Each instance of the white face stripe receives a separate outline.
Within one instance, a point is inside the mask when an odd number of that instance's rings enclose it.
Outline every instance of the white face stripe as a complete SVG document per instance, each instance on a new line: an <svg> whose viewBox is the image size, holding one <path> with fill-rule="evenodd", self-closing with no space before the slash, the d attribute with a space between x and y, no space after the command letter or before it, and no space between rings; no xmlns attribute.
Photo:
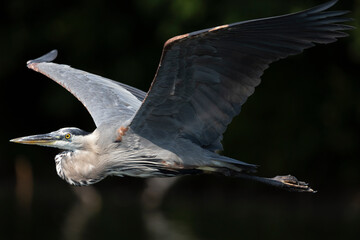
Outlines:
<svg viewBox="0 0 360 240"><path fill-rule="evenodd" d="M54 132L55 133L62 135L66 135L64 134L69 133L73 135L85 135L89 134L89 133L85 131L75 127L65 127L67 128L62 128Z"/></svg>
<svg viewBox="0 0 360 240"><path fill-rule="evenodd" d="M69 127L67 128L62 128L56 131L51 132L50 134L54 136L56 136L57 140L50 146L57 148L65 150L69 150L73 151L78 149L82 149L84 145L87 141L83 138L92 134L78 128L73 127ZM69 138L67 135L70 134Z"/></svg>

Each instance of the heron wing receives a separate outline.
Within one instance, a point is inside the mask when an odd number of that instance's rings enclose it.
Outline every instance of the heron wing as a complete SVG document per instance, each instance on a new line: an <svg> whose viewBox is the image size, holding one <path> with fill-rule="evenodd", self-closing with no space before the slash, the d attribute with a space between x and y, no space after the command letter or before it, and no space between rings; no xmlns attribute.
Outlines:
<svg viewBox="0 0 360 240"><path fill-rule="evenodd" d="M145 98L146 94L147 93L143 91L134 87L127 85L123 83L111 80L112 81L117 84L124 88L136 97L139 101L143 101Z"/></svg>
<svg viewBox="0 0 360 240"><path fill-rule="evenodd" d="M145 96L145 92L130 86L93 74L73 68L69 66L50 62L56 58L57 52L58 51L54 50L41 57L27 62L28 67L47 76L62 86L74 95L88 110L97 126L101 125L103 123L116 119L119 123L123 123L132 118L134 114L140 106Z"/></svg>
<svg viewBox="0 0 360 240"><path fill-rule="evenodd" d="M331 1L304 11L286 15L261 19L246 21L215 27L178 36L170 39L165 43L157 73L146 98L134 117L130 126L137 133L149 138L159 138L159 136L176 137L184 137L205 148L212 150L222 149L221 140L224 132L234 116L239 114L241 107L259 84L261 76L270 63L291 55L297 54L317 43L332 43L338 38L348 36L342 31L353 28L340 23L351 20L342 16L348 11L325 11L337 2Z"/></svg>

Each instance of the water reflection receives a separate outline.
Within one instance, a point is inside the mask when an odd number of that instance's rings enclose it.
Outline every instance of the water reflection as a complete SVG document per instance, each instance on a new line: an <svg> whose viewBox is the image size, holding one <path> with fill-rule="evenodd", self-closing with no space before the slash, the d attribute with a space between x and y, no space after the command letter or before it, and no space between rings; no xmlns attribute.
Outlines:
<svg viewBox="0 0 360 240"><path fill-rule="evenodd" d="M146 180L146 187L142 194L142 201L143 217L148 237L152 240L166 240L170 239L179 240L186 240L196 239L189 230L178 222L173 222L166 218L160 207L164 199L166 193L175 183L179 178L152 178Z"/></svg>
<svg viewBox="0 0 360 240"><path fill-rule="evenodd" d="M68 240L76 240L83 239L83 235L87 227L88 222L100 212L102 203L102 197L95 188L91 186L85 187L72 187L73 191L77 197L77 200L72 207L68 213L65 219L63 229L63 239Z"/></svg>
<svg viewBox="0 0 360 240"><path fill-rule="evenodd" d="M178 178L152 178L145 181L146 185L141 195L141 213L147 238L151 240L166 240L170 239L179 240L189 240L196 239L188 228L179 222L169 220L165 215L161 208L165 196L168 190L177 182ZM63 239L68 240L75 240L84 239L90 228L89 223L100 214L102 207L102 197L98 190L92 186L86 187L73 187L71 188L77 199L66 215L64 220L62 229ZM119 222L119 228L124 228L126 227ZM139 225L139 231L143 231L142 230Z"/></svg>
<svg viewBox="0 0 360 240"><path fill-rule="evenodd" d="M0 231L0 239L64 239L68 240L87 239L145 239L154 240L173 239L177 240L188 239L233 239L235 235L247 239L280 239L291 235L293 239L317 239L323 236L332 236L347 239L360 234L359 190L345 196L337 193L324 193L320 191L316 194L294 194L242 181L232 181L232 179L201 176L197 177L172 178L164 179L149 179L144 183L138 179L128 178L110 180L92 187L70 187L58 178L58 182L48 184L44 181L32 181L32 170L37 169L24 159L19 158L16 162L15 170L17 175L16 192L16 221L11 221L13 213L8 207L11 199L4 199L1 213L6 221L1 222L9 225Z"/></svg>
<svg viewBox="0 0 360 240"><path fill-rule="evenodd" d="M33 199L33 180L32 167L28 159L20 156L15 159L15 172L16 180L15 191L18 214L29 217L31 213L31 207Z"/></svg>

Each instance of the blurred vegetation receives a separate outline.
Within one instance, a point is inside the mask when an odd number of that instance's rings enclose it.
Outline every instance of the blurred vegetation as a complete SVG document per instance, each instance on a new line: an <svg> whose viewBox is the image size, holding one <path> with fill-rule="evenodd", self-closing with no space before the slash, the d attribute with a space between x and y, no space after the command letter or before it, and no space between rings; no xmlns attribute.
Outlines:
<svg viewBox="0 0 360 240"><path fill-rule="evenodd" d="M213 176L184 177L178 180L165 196L160 212L180 234L172 237L157 238L148 233L140 197L146 185L142 179L128 178L109 178L93 187L97 194L79 193L57 177L53 158L57 150L10 144L8 140L15 137L47 132L66 126L75 126L90 131L96 128L85 108L69 93L45 77L26 68L24 63L55 48L59 50L58 63L63 63L125 83L147 91L157 67L163 43L172 36L227 23L288 13L308 8L324 2L312 0L258 0L254 1L236 0L139 0L115 2L100 0L75 1L14 0L1 2L0 11L0 81L3 124L0 130L0 227L0 239L101 239L113 238L136 239L272 239L288 237L295 239L327 238L332 239L349 239L360 235L360 96L359 92L360 30L349 31L349 37L332 44L307 50L302 54L272 64L262 77L263 82L243 107L242 112L229 127L224 137L224 154L243 161L260 165L259 175L270 176L289 173L309 182L319 192L313 195L288 193L250 182ZM354 21L348 23L360 29L360 0L342 0L332 9L348 9ZM89 211L89 222L70 217ZM82 226L80 234L66 228L80 222ZM86 199L97 199L97 205L89 205Z"/></svg>

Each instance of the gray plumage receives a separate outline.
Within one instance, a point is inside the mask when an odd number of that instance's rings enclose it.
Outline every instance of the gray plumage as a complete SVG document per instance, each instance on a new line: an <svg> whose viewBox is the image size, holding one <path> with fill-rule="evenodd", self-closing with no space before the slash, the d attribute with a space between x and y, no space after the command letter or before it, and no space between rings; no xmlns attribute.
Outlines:
<svg viewBox="0 0 360 240"><path fill-rule="evenodd" d="M28 62L28 67L49 77L72 93L87 108L98 128L91 134L76 128L64 128L49 134L18 138L11 141L22 143L56 147L68 150L56 156L56 168L59 176L74 185L86 185L94 183L110 175L144 177L159 177L208 172L251 179L290 190L312 192L313 190L304 183L289 175L272 178L263 178L252 175L257 166L216 154L216 150L222 150L221 140L226 129L233 117L239 114L241 107L259 84L261 76L270 63L291 55L297 54L317 43L330 43L348 35L342 31L353 28L342 23L351 20L343 16L348 11L325 11L337 2L332 1L301 12L275 17L240 22L185 34L170 39L165 43L159 66L153 82L148 93L124 84L64 65L52 63L57 54L56 50L39 58Z"/></svg>

